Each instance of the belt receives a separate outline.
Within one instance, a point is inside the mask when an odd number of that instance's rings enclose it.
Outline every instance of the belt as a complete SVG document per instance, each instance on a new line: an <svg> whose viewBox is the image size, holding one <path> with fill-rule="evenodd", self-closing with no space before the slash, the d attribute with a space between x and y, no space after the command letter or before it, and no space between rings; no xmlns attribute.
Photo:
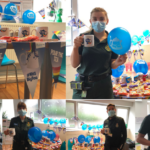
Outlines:
<svg viewBox="0 0 150 150"><path fill-rule="evenodd" d="M19 145L29 145L29 143L28 142L23 140L19 141L18 141L14 139L14 142L18 144Z"/></svg>
<svg viewBox="0 0 150 150"><path fill-rule="evenodd" d="M80 74L79 76L81 81L84 81L93 82L101 80L111 75L111 71L110 73L107 73L99 76L95 76L89 75L91 76L85 76Z"/></svg>

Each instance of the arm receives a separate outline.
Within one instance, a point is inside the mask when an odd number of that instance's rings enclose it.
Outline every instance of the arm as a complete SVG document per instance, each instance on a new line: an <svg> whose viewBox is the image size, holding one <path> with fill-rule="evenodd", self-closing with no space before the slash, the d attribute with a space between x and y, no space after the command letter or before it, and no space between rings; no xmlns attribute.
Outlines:
<svg viewBox="0 0 150 150"><path fill-rule="evenodd" d="M137 138L137 142L144 145L149 146L150 146L150 141L144 138L145 135L140 133L139 133Z"/></svg>
<svg viewBox="0 0 150 150"><path fill-rule="evenodd" d="M122 150L126 141L127 137L127 133L126 126L124 121L123 119L121 125L122 129L121 127L122 131L123 138L122 136L121 141L119 149Z"/></svg>
<svg viewBox="0 0 150 150"><path fill-rule="evenodd" d="M72 53L70 59L71 57L71 63L72 67L76 68L78 65L79 67L79 65L81 61L81 54L79 54L79 49L82 49L84 47L82 45L83 41L83 37L85 35L83 35L81 36L80 36L74 39L74 45Z"/></svg>
<svg viewBox="0 0 150 150"><path fill-rule="evenodd" d="M127 54L123 54L125 55L121 55L116 59L111 59L111 68L114 69L115 69L119 66L125 63L127 58Z"/></svg>

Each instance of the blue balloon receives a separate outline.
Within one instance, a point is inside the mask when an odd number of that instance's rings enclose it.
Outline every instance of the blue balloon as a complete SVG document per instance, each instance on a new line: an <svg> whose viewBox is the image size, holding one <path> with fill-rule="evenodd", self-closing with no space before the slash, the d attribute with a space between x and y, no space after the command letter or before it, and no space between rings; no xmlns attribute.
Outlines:
<svg viewBox="0 0 150 150"><path fill-rule="evenodd" d="M48 137L48 133L45 129L43 132L42 130L42 136Z"/></svg>
<svg viewBox="0 0 150 150"><path fill-rule="evenodd" d="M35 22L36 18L36 14L31 10L27 10L23 13L23 17L22 18L24 23L31 24L33 24Z"/></svg>
<svg viewBox="0 0 150 150"><path fill-rule="evenodd" d="M78 137L78 141L79 143L83 143L85 140L85 136L83 135L79 135Z"/></svg>
<svg viewBox="0 0 150 150"><path fill-rule="evenodd" d="M66 124L66 119L60 119L60 124Z"/></svg>
<svg viewBox="0 0 150 150"><path fill-rule="evenodd" d="M143 30L143 34L145 37L149 35L150 31L149 33L149 30L145 30L144 32Z"/></svg>
<svg viewBox="0 0 150 150"><path fill-rule="evenodd" d="M16 16L18 11L17 10L17 6L13 3L9 3L5 6L4 11L4 13L7 14ZM13 16L11 16L5 15L6 19L11 20L13 19Z"/></svg>
<svg viewBox="0 0 150 150"><path fill-rule="evenodd" d="M54 119L50 118L49 124L51 125L54 124Z"/></svg>
<svg viewBox="0 0 150 150"><path fill-rule="evenodd" d="M85 138L85 142L90 143L91 142L91 138L92 137L88 136Z"/></svg>
<svg viewBox="0 0 150 150"><path fill-rule="evenodd" d="M92 130L92 126L90 124L88 128L89 131Z"/></svg>
<svg viewBox="0 0 150 150"><path fill-rule="evenodd" d="M140 73L147 74L148 70L148 66L146 62L146 61L139 59L135 61L133 65L133 68L136 73Z"/></svg>
<svg viewBox="0 0 150 150"><path fill-rule="evenodd" d="M94 143L100 143L100 137L96 136L95 138L94 136Z"/></svg>
<svg viewBox="0 0 150 150"><path fill-rule="evenodd" d="M37 127L33 127L29 129L28 134L28 138L33 142L38 143L42 138L42 131Z"/></svg>
<svg viewBox="0 0 150 150"><path fill-rule="evenodd" d="M138 41L138 37L139 36L136 35L132 36L132 37L131 41L132 39L132 44L135 45L136 45Z"/></svg>
<svg viewBox="0 0 150 150"><path fill-rule="evenodd" d="M0 4L0 13L3 13L3 8Z"/></svg>
<svg viewBox="0 0 150 150"><path fill-rule="evenodd" d="M86 130L87 129L87 125L85 124L82 125L82 130Z"/></svg>
<svg viewBox="0 0 150 150"><path fill-rule="evenodd" d="M56 135L54 131L50 131L48 134L48 138L52 141L55 139Z"/></svg>
<svg viewBox="0 0 150 150"><path fill-rule="evenodd" d="M48 122L48 118L44 118L43 120L44 124L47 124Z"/></svg>
<svg viewBox="0 0 150 150"><path fill-rule="evenodd" d="M125 67L124 63L123 65L122 65L115 69L112 69L112 76L117 78L118 77L119 77L123 74Z"/></svg>
<svg viewBox="0 0 150 150"><path fill-rule="evenodd" d="M96 128L99 129L100 129L101 125L97 125Z"/></svg>
<svg viewBox="0 0 150 150"><path fill-rule="evenodd" d="M109 33L107 40L109 46L112 51L117 54L122 55L126 53L128 53L126 52L130 49L131 45L131 37L128 31L125 29L121 27L118 27L114 29Z"/></svg>
<svg viewBox="0 0 150 150"><path fill-rule="evenodd" d="M141 41L141 44L144 44L145 38L143 35L141 36L139 36L138 41Z"/></svg>

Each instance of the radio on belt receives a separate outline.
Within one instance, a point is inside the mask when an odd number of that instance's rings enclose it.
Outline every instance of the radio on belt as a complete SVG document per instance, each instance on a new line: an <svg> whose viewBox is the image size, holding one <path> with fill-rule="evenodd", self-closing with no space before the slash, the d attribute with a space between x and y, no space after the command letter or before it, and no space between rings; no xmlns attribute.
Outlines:
<svg viewBox="0 0 150 150"><path fill-rule="evenodd" d="M81 80L81 82L77 81L71 81L70 84L71 89L83 90L84 88L84 84Z"/></svg>

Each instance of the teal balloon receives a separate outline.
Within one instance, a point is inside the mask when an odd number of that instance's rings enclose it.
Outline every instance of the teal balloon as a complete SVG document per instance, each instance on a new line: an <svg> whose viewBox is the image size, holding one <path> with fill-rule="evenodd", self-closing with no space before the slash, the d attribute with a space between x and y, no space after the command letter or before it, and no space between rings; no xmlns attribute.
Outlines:
<svg viewBox="0 0 150 150"><path fill-rule="evenodd" d="M28 133L28 137L32 142L39 143L37 142L41 141L42 137L42 131L37 127L33 127L29 129Z"/></svg>
<svg viewBox="0 0 150 150"><path fill-rule="evenodd" d="M103 129L103 125L100 125L100 129Z"/></svg>
<svg viewBox="0 0 150 150"><path fill-rule="evenodd" d="M141 41L141 44L144 44L145 38L143 35L141 36L139 36L138 41Z"/></svg>
<svg viewBox="0 0 150 150"><path fill-rule="evenodd" d="M143 30L143 34L145 37L149 35L150 31L149 33L149 30L145 30L144 32Z"/></svg>
<svg viewBox="0 0 150 150"><path fill-rule="evenodd" d="M131 41L132 39L132 44L135 46L137 44L138 40L139 40L137 35L133 35L135 36L132 36Z"/></svg>
<svg viewBox="0 0 150 150"><path fill-rule="evenodd" d="M85 136L83 135L79 135L78 137L78 141L79 143L83 143L85 140Z"/></svg>
<svg viewBox="0 0 150 150"><path fill-rule="evenodd" d="M8 15L5 15L5 18L8 20L13 20L13 16L7 16L9 15L13 15L16 16L18 11L17 8L17 6L13 3L9 3L5 6L4 11L5 12L3 13L8 14Z"/></svg>
<svg viewBox="0 0 150 150"><path fill-rule="evenodd" d="M88 128L89 131L92 130L92 126L90 124Z"/></svg>
<svg viewBox="0 0 150 150"><path fill-rule="evenodd" d="M121 27L116 27L118 28L113 29L108 35L107 41L110 48L113 52L119 55L123 55L123 54L127 53L127 50L128 52L131 46L131 37L129 32L125 29Z"/></svg>
<svg viewBox="0 0 150 150"><path fill-rule="evenodd" d="M43 120L44 124L47 124L48 122L48 118L44 118Z"/></svg>
<svg viewBox="0 0 150 150"><path fill-rule="evenodd" d="M94 126L93 124L92 128L96 128L95 124Z"/></svg>
<svg viewBox="0 0 150 150"><path fill-rule="evenodd" d="M112 69L112 76L116 78L120 77L123 73L125 68L125 65L124 64L120 66L115 69Z"/></svg>
<svg viewBox="0 0 150 150"><path fill-rule="evenodd" d="M57 119L56 119L53 121L58 123L56 124L59 124L59 120Z"/></svg>
<svg viewBox="0 0 150 150"><path fill-rule="evenodd" d="M86 130L87 129L87 125L85 124L82 125L82 130Z"/></svg>
<svg viewBox="0 0 150 150"><path fill-rule="evenodd" d="M50 118L49 124L51 125L54 124L54 119Z"/></svg>
<svg viewBox="0 0 150 150"><path fill-rule="evenodd" d="M24 23L29 24L33 24L35 22L36 18L36 14L31 10L26 10L23 14L22 18Z"/></svg>
<svg viewBox="0 0 150 150"><path fill-rule="evenodd" d="M100 143L100 137L96 136L95 138L94 136L94 143L97 144L95 143Z"/></svg>
<svg viewBox="0 0 150 150"><path fill-rule="evenodd" d="M88 135L85 139L86 144L87 143L90 143L91 141L91 137L89 136Z"/></svg>
<svg viewBox="0 0 150 150"><path fill-rule="evenodd" d="M66 124L66 119L60 119L60 124Z"/></svg>
<svg viewBox="0 0 150 150"><path fill-rule="evenodd" d="M3 13L3 8L0 4L0 13Z"/></svg>
<svg viewBox="0 0 150 150"><path fill-rule="evenodd" d="M96 128L99 129L100 129L101 125L97 125Z"/></svg>
<svg viewBox="0 0 150 150"><path fill-rule="evenodd" d="M140 73L147 74L148 70L148 67L147 62L141 59L139 59L135 61L133 65L133 68L136 73Z"/></svg>

